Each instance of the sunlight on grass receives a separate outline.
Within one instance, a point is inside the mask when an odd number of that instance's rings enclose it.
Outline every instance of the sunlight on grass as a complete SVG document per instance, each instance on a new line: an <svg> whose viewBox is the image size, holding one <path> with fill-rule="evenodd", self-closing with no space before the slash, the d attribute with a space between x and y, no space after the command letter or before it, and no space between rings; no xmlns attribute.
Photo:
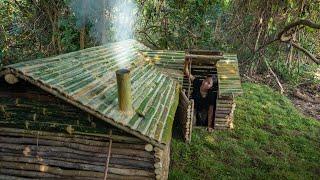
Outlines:
<svg viewBox="0 0 320 180"><path fill-rule="evenodd" d="M171 168L169 179L258 179L318 179L320 175L320 143L319 139L320 135L320 123L314 119L306 118L295 109L290 100L264 85L260 85L245 83L243 86L244 92L243 96L237 98L237 107L235 113L235 129L232 131L219 131L209 134L203 129L195 129L192 136L192 142L189 146L180 140L174 139L172 143L172 153Z"/></svg>

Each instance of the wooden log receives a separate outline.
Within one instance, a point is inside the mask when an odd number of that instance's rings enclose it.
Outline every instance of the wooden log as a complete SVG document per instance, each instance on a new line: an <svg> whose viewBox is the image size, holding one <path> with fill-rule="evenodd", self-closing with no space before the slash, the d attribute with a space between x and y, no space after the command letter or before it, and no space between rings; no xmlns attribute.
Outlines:
<svg viewBox="0 0 320 180"><path fill-rule="evenodd" d="M161 178L163 179L167 179L168 177L169 172L170 158L170 145L171 144L167 145L164 151L165 157L163 158L162 169Z"/></svg>
<svg viewBox="0 0 320 180"><path fill-rule="evenodd" d="M95 159L86 156L82 156L82 158L77 158L79 157L78 155L72 156L73 157L67 156L59 157L59 155L54 156L54 155L45 156L43 152L38 153L34 153L28 154L27 157L39 157L46 158L52 160L62 161L74 163L87 164L100 166L104 166L103 160L99 161L95 161ZM1 149L0 152L1 156L14 156L20 157L25 155L22 152L8 149ZM144 158L134 157L114 155L111 155L112 158L119 159L128 159L140 161L144 162L153 162L153 160ZM110 167L115 167L127 169L133 168L134 169L147 169L149 168L136 166L124 165L114 164L110 163ZM152 167L150 164L150 169L152 169Z"/></svg>
<svg viewBox="0 0 320 180"><path fill-rule="evenodd" d="M149 144L146 144L145 146L145 150L149 152L153 151L153 145Z"/></svg>
<svg viewBox="0 0 320 180"><path fill-rule="evenodd" d="M36 153L28 154L28 156L38 156L51 158L59 160L64 158L66 162L67 161L74 162L80 160L80 162L84 162L90 164L96 165L100 165L104 162L101 158L79 155L68 153L58 154L60 153L46 152L40 152ZM132 167L136 169L140 169L142 168L149 169L153 169L153 161L145 161L130 159L125 159L111 156L111 158L110 163L114 165L117 164L124 166ZM18 155L23 156L23 154L21 151L20 153L15 151L16 152L11 152ZM9 153L9 151L7 150L1 149L1 151L5 151ZM6 153L0 152L0 153L4 155L8 153Z"/></svg>
<svg viewBox="0 0 320 180"><path fill-rule="evenodd" d="M62 147L55 147L36 145L24 145L18 144L0 143L0 150L5 149L15 150L19 151L25 155L28 155L36 152L45 156L45 155L49 156L50 155L57 155L61 157L69 155L79 157L77 158L84 157L89 157L96 158L97 161L99 161L103 162L104 161L99 159L104 158L106 157L105 152L106 154L106 151L100 152L92 152L76 150L70 148ZM127 157L138 157L143 159L147 162L153 159L153 156L145 151L140 152L140 151L133 150L129 149L115 149L113 156L116 158L117 157L121 158L123 157L119 156L114 155L114 154L123 155L127 155Z"/></svg>
<svg viewBox="0 0 320 180"><path fill-rule="evenodd" d="M191 116L190 121L189 132L189 136L187 140L188 143L192 142L191 141L192 136L192 132L194 117L194 100L193 99L189 102L191 102Z"/></svg>
<svg viewBox="0 0 320 180"><path fill-rule="evenodd" d="M12 175L25 177L32 178L53 178L58 179L56 178L61 178L61 176L51 174L44 172L27 171L21 170L10 169L4 168L0 168L0 174Z"/></svg>
<svg viewBox="0 0 320 180"><path fill-rule="evenodd" d="M193 49L191 50L187 50L187 53L192 54L207 55L223 56L223 52L216 50L205 50Z"/></svg>
<svg viewBox="0 0 320 180"><path fill-rule="evenodd" d="M9 136L17 138L34 138L46 140L50 140L57 141L73 143L77 143L85 145L100 146L105 146L107 142L107 138L94 138L94 140L91 140L90 138L78 136L71 136L65 135L59 136L59 133L47 133L52 135L48 136L49 135L43 135L43 133L39 132L39 134L31 133L33 134L26 134L10 132L2 132L0 127L0 136ZM116 146L121 145L118 147L122 146L126 146L126 144L130 145L131 148L138 149L143 149L143 145L135 144L131 144L131 142L127 143L123 142L121 143L116 143ZM127 138L125 137L120 137L119 139L123 140ZM118 139L118 137L115 138Z"/></svg>
<svg viewBox="0 0 320 180"><path fill-rule="evenodd" d="M104 159L100 158L76 155L77 154L64 153L36 152L31 153L27 155L25 155L21 152L8 149L2 149L4 148L0 149L0 155L3 157L9 156L12 157L26 157L39 159L40 158L46 160L46 159L51 160L55 160L59 162L76 163L88 165L92 165L102 167L104 167ZM137 169L148 170L152 170L155 168L151 165L153 161L144 161L138 160L136 161L132 161L132 159L123 159L111 156L110 168L111 167L127 169Z"/></svg>
<svg viewBox="0 0 320 180"><path fill-rule="evenodd" d="M205 55L201 55L187 54L186 57L186 59L192 59L192 64L216 64L218 60L221 60L225 58L222 56L215 56Z"/></svg>
<svg viewBox="0 0 320 180"><path fill-rule="evenodd" d="M30 178L25 178L14 176L7 175L4 173L0 173L0 179L5 180L30 180ZM1 77L1 73L0 75ZM4 170L6 170L5 168Z"/></svg>
<svg viewBox="0 0 320 180"><path fill-rule="evenodd" d="M216 113L221 114L230 114L231 110L224 110L216 109Z"/></svg>
<svg viewBox="0 0 320 180"><path fill-rule="evenodd" d="M5 74L4 78L7 83L12 85L18 83L19 81L19 79L14 75L10 73L9 74Z"/></svg>
<svg viewBox="0 0 320 180"><path fill-rule="evenodd" d="M10 162L6 162L0 161L0 167L3 168L13 169L22 170L33 171L44 172L56 175L67 176L72 176L91 177L103 178L103 173L86 171L72 170L67 170L56 167L50 167L52 166L34 164L22 163Z"/></svg>
<svg viewBox="0 0 320 180"><path fill-rule="evenodd" d="M0 136L0 142L3 143L22 144L34 144L52 146L68 147L71 148L86 151L104 152L104 146L98 146L91 144L80 144L68 141L62 141L50 140L46 139L46 140L38 138L28 138L20 137L22 138L6 137ZM114 148L117 149L124 149L141 150L142 153L144 149L144 146L132 144L118 143L114 143ZM99 142L95 142L95 144L99 143L99 145L104 145L106 146L110 144L108 142L104 142L100 143Z"/></svg>
<svg viewBox="0 0 320 180"><path fill-rule="evenodd" d="M53 178L71 179L100 179L103 174L103 173L88 171L84 171L70 170L62 169L57 167L53 167L45 165L29 164L23 163L1 162L0 163L0 168L1 174L3 174L15 176L24 176L36 178L52 178L50 177L43 177L43 174L46 174L48 176L53 176ZM153 179L155 175L154 174L150 177L136 175L136 174L131 175L111 174L111 172L108 178L109 179L121 179L125 180L128 179L132 180L137 179Z"/></svg>
<svg viewBox="0 0 320 180"><path fill-rule="evenodd" d="M224 119L228 118L229 114L226 114L216 113L215 117L216 119L214 120L217 120L217 118L221 118Z"/></svg>
<svg viewBox="0 0 320 180"><path fill-rule="evenodd" d="M162 175L163 168L162 170L162 168L159 168L155 169L155 174L158 175Z"/></svg>
<svg viewBox="0 0 320 180"><path fill-rule="evenodd" d="M21 157L5 156L0 157L2 163L14 162L31 164L40 165L52 166L62 168L72 169L77 170L81 170L99 172L104 172L104 166L100 166L84 164L73 163L48 159L44 159L40 157ZM154 173L150 171L142 170L138 169L110 167L108 172L112 174L124 175L128 175L128 176L132 175L149 177L153 177Z"/></svg>
<svg viewBox="0 0 320 180"><path fill-rule="evenodd" d="M22 129L10 128L0 127L0 132L11 133L22 134L23 136L27 136L25 135L28 134L36 136L52 136L68 138L76 138L93 140L102 141L107 141L110 137L111 139L110 135L106 134L95 133L75 132L74 133L74 134L70 136L70 135L62 133L55 133L57 132L52 133L52 132L29 130ZM137 138L123 135L119 134L114 134L112 136L113 141L125 142L137 144L137 143L142 144L143 141ZM113 133L117 132L115 131L113 131Z"/></svg>
<svg viewBox="0 0 320 180"><path fill-rule="evenodd" d="M156 175L156 180L160 180L161 179L161 175Z"/></svg>
<svg viewBox="0 0 320 180"><path fill-rule="evenodd" d="M116 71L117 80L118 90L118 97L119 109L125 113L129 114L133 113L132 104L131 86L130 77L130 71L126 69L121 69Z"/></svg>
<svg viewBox="0 0 320 180"><path fill-rule="evenodd" d="M163 168L162 167L162 163L160 162L158 162L154 164L155 169Z"/></svg>

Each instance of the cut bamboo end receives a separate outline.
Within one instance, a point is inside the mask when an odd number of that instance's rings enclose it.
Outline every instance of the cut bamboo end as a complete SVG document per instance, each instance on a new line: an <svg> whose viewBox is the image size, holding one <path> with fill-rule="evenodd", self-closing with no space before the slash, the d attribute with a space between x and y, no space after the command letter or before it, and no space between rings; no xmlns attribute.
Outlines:
<svg viewBox="0 0 320 180"><path fill-rule="evenodd" d="M120 69L116 71L117 82L118 90L118 97L119 107L120 111L121 111L127 114L131 114L133 111L132 105L132 101L130 75L130 71L127 69Z"/></svg>
<svg viewBox="0 0 320 180"><path fill-rule="evenodd" d="M149 152L153 151L153 146L150 144L146 144L145 146L145 150Z"/></svg>
<svg viewBox="0 0 320 180"><path fill-rule="evenodd" d="M9 84L15 84L20 81L18 79L16 76L12 74L6 74L4 77L5 81Z"/></svg>

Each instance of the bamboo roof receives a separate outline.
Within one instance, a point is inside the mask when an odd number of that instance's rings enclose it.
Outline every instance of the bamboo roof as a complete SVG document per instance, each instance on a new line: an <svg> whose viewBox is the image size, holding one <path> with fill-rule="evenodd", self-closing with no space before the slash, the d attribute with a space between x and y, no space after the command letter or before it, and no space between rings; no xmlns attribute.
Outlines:
<svg viewBox="0 0 320 180"><path fill-rule="evenodd" d="M145 46L133 40L129 40L120 42L109 44L48 58L22 62L4 67L0 72L0 74L12 73L18 77L27 81L58 97L103 120L156 146L163 148L170 141L173 120L179 97L179 83L165 74L147 61L145 57L140 54L140 50L147 50ZM134 113L130 115L120 112L118 108L117 87L115 73L116 70L125 67L131 70L131 82Z"/></svg>
<svg viewBox="0 0 320 180"><path fill-rule="evenodd" d="M230 96L237 95L242 93L241 83L240 79L237 56L234 54L223 54L220 59L211 60L216 63L214 63L217 69L219 88L219 96ZM143 50L142 53L147 59L151 61L162 71L176 79L182 84L184 76L182 72L183 70L186 53L183 51L177 51L155 50ZM191 67L203 68L205 69L210 66L206 64L194 66Z"/></svg>
<svg viewBox="0 0 320 180"><path fill-rule="evenodd" d="M184 78L183 70L183 66L185 58L185 52L183 51L178 51L158 50L151 50L145 49L141 51L146 60L151 62L154 63L157 68L164 73L175 79L180 82L181 86L183 83L183 76Z"/></svg>

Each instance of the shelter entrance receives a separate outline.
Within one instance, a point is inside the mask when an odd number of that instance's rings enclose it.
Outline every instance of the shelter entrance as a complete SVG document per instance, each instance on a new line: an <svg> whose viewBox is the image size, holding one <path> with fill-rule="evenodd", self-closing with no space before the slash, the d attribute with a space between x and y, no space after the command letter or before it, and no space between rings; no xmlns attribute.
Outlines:
<svg viewBox="0 0 320 180"><path fill-rule="evenodd" d="M183 82L183 90L181 91L179 107L178 108L179 117L180 117L183 129L183 133L186 141L190 141L191 137L192 127L195 126L203 126L208 127L208 110L201 111L197 110L194 98L194 88L193 83L188 77L184 77ZM200 50L191 50L186 53L185 58L191 61L191 65L189 67L189 72L197 79L202 81L208 76L213 77L213 85L210 91L213 94L214 98L209 100L216 102L218 94L218 78L217 69L216 65L218 60L223 58L223 53L218 51ZM213 115L212 128L214 128L214 122L216 111L216 103L214 104Z"/></svg>
<svg viewBox="0 0 320 180"><path fill-rule="evenodd" d="M238 67L238 60L235 54L224 53L217 51L200 50L178 51L148 50L145 50L141 52L148 60L156 65L157 69L179 82L183 87L180 93L179 104L176 113L176 120L182 127L182 134L184 135L184 139L188 142L191 140L192 128L195 121L195 104L192 95L193 89L193 85L188 78L185 78L183 73L184 65L186 58L190 59L192 61L190 70L191 74L199 79L204 79L208 74L217 76L218 81L214 84L216 95L214 118L213 126L215 130L225 130L233 128L233 114L235 107L234 97L242 93L241 85Z"/></svg>

